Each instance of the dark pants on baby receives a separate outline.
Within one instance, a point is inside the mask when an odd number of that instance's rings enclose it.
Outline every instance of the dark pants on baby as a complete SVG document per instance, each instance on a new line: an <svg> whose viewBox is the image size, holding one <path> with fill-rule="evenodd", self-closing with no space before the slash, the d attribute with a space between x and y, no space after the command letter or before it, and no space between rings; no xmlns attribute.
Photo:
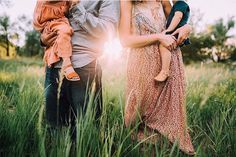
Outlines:
<svg viewBox="0 0 236 157"><path fill-rule="evenodd" d="M71 125L72 128L75 128L76 118L82 115L77 114L85 114L89 99L90 93L92 86L94 86L94 101L92 105L92 109L94 109L96 113L96 120L101 115L102 109L102 81L101 83L102 72L101 68L97 61L93 61L93 62L81 68L75 68L75 70L80 76L81 80L73 82L68 80L64 78L61 82L62 82L60 86L60 69L51 67L51 68L47 67L46 70L45 88L46 106L46 119L49 124L51 128L57 128L66 125Z"/></svg>

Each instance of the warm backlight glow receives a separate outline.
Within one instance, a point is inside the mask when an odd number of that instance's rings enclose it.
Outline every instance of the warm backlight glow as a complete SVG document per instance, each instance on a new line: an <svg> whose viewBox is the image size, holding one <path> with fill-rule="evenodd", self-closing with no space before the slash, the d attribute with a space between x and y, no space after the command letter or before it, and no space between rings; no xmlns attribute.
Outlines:
<svg viewBox="0 0 236 157"><path fill-rule="evenodd" d="M122 53L122 47L118 38L114 39L106 43L105 46L104 50L103 57L109 58L116 59L120 58Z"/></svg>

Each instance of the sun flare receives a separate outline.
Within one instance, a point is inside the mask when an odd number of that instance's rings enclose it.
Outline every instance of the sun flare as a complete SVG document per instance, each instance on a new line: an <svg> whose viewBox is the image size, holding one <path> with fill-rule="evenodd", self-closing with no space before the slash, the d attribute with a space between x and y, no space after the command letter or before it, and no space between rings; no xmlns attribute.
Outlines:
<svg viewBox="0 0 236 157"><path fill-rule="evenodd" d="M123 47L122 49L122 47L118 38L116 38L112 40L105 43L104 51L103 56L103 57L116 59L121 57Z"/></svg>

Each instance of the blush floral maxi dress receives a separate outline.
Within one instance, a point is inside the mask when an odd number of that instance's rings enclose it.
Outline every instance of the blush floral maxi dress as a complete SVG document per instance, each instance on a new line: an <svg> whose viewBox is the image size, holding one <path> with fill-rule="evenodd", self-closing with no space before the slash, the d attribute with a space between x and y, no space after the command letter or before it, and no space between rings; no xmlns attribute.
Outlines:
<svg viewBox="0 0 236 157"><path fill-rule="evenodd" d="M140 48L132 48L129 53L127 67L126 103L125 112L125 124L128 126L136 123L137 117L141 120L143 125L156 132L168 138L168 140L173 143L177 141L181 150L188 154L194 153L194 150L188 130L186 122L185 101L185 83L184 68L181 51L179 49L172 52L172 56L170 70L170 76L165 83L156 83L153 78L161 71L161 58L158 43L152 45ZM140 35L158 33L164 31L166 20L163 8L161 2L143 2L133 4L132 19L132 33ZM138 134L145 133L141 128Z"/></svg>

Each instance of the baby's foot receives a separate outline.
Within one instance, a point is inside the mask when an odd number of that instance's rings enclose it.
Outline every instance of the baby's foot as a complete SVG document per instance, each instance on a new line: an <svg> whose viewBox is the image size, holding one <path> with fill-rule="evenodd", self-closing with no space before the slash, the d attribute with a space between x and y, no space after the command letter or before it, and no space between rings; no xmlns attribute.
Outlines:
<svg viewBox="0 0 236 157"><path fill-rule="evenodd" d="M63 67L64 74L67 80L72 81L79 81L80 79L79 75L74 71L74 69L71 64L68 65Z"/></svg>
<svg viewBox="0 0 236 157"><path fill-rule="evenodd" d="M162 82L166 80L169 76L169 72L164 70L160 70L162 71L154 78L156 82L157 81L158 82Z"/></svg>

